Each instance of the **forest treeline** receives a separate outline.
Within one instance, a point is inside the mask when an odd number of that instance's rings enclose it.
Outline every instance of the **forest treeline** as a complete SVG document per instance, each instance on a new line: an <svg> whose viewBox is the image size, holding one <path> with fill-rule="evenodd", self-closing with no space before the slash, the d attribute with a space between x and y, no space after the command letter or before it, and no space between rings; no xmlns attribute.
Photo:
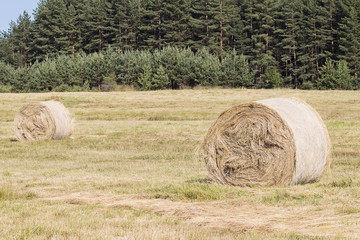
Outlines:
<svg viewBox="0 0 360 240"><path fill-rule="evenodd" d="M360 0L170 0L40 0L34 14L34 21L26 11L15 22L11 22L9 30L0 34L0 88L4 91L31 91L98 88L102 85L113 83L131 85L141 89L154 89L190 87L198 85L265 88L280 87L335 89L355 89L359 88L360 38Z"/></svg>
<svg viewBox="0 0 360 240"><path fill-rule="evenodd" d="M226 55L222 64L217 57L204 48L195 53L189 48L181 50L176 47L166 47L161 50L155 50L151 52L147 50L129 51L131 50L122 51L110 48L102 52L89 54L61 55L53 59L47 58L41 62L37 61L29 67L21 67L16 69L9 65L0 62L0 77L2 84L0 91L6 92L49 91L87 91L93 89L110 90L118 84L128 85L142 90L175 89L200 86L254 87L254 75L249 70L248 62L243 55L238 55L235 50ZM269 81L267 86L272 88L272 84L278 84Z"/></svg>

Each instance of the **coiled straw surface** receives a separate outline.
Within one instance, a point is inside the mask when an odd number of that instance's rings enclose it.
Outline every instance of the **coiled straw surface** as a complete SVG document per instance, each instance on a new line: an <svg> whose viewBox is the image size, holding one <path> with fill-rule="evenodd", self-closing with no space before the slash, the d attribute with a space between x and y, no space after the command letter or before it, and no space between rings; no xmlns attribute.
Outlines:
<svg viewBox="0 0 360 240"><path fill-rule="evenodd" d="M41 102L32 102L24 105L16 115L14 120L15 128L15 132L16 138L20 141L26 141L48 139L60 139L65 138L70 136L72 132L72 121L70 115L68 111L62 103L55 101L45 101Z"/></svg>
<svg viewBox="0 0 360 240"><path fill-rule="evenodd" d="M218 183L241 186L256 184L264 186L277 185L298 184L312 182L319 180L329 162L329 156L331 145L327 130L319 114L312 108L301 100L290 98L273 98L234 106L222 113L209 129L202 146L206 164L210 177Z"/></svg>

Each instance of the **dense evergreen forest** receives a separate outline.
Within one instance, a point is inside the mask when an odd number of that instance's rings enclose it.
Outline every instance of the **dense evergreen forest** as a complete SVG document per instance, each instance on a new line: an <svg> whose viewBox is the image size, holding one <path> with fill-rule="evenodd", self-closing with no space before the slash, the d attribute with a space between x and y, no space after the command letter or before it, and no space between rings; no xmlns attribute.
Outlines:
<svg viewBox="0 0 360 240"><path fill-rule="evenodd" d="M55 90L59 91L99 89L108 89L116 83L133 86L143 90L154 89L193 87L199 85L210 86L261 88L286 87L308 89L358 89L360 84L360 0L355 0L40 0L33 19L25 12L15 21L10 23L9 30L0 34L0 91L44 91Z"/></svg>

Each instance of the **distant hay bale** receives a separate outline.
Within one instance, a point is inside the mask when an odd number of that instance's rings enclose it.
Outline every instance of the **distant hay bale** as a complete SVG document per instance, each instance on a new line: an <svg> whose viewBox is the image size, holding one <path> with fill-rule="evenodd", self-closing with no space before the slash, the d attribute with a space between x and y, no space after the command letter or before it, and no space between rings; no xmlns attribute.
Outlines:
<svg viewBox="0 0 360 240"><path fill-rule="evenodd" d="M15 132L16 138L20 141L27 141L49 139L62 139L68 137L72 134L72 121L70 115L68 111L62 103L55 101L44 101L42 102L32 102L24 105L16 115L14 120L15 128Z"/></svg>
<svg viewBox="0 0 360 240"><path fill-rule="evenodd" d="M330 163L329 157L331 146L330 139L326 128L319 114L311 107L301 100L290 98L275 98L237 105L223 112L209 129L202 146L206 164L210 177L218 183L238 186L255 185L267 186L276 185L300 184L318 181Z"/></svg>

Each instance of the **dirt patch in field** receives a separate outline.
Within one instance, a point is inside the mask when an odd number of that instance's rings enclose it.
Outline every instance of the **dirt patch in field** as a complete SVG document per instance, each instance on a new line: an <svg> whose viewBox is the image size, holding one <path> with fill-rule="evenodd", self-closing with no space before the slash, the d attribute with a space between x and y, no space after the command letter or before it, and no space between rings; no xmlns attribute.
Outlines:
<svg viewBox="0 0 360 240"><path fill-rule="evenodd" d="M214 228L227 229L234 231L261 231L281 233L295 233L313 236L335 237L338 236L353 238L360 238L360 214L337 214L334 209L319 210L314 207L294 207L268 206L261 204L254 204L238 200L234 200L210 202L196 202L192 203L176 202L165 199L143 199L135 195L127 195L121 196L83 192L70 193L49 195L43 192L39 194L44 201L57 201L66 202L71 204L92 205L99 205L107 207L130 207L137 210L142 210L151 211L169 217L175 217L197 225Z"/></svg>

